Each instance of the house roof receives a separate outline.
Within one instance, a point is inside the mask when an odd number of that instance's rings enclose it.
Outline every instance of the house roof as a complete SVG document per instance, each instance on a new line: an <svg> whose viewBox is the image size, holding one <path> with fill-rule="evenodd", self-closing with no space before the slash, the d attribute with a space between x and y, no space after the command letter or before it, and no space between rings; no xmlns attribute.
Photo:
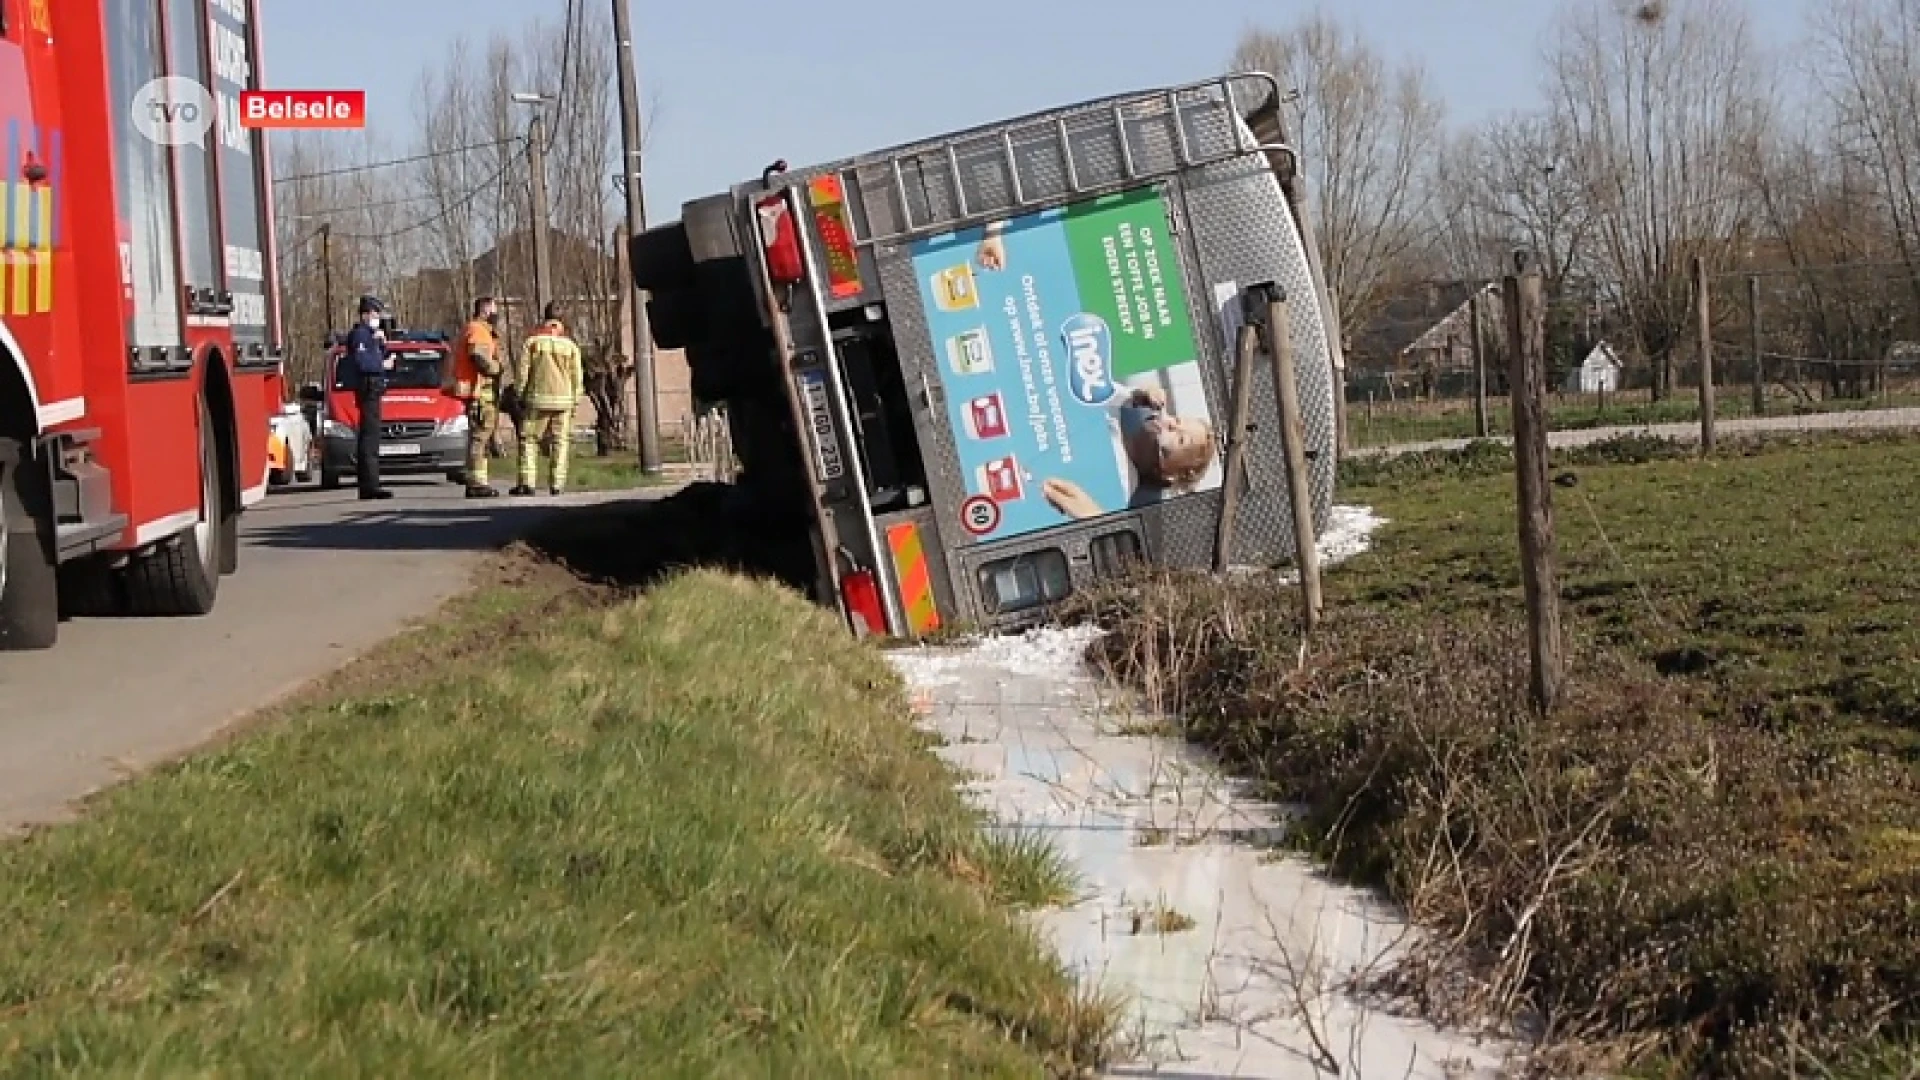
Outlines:
<svg viewBox="0 0 1920 1080"><path fill-rule="evenodd" d="M1416 348L1442 347L1447 333L1446 321L1457 315L1462 323L1466 304L1477 288L1487 288L1486 283L1475 281L1449 281L1418 284L1401 290L1388 299L1379 314L1370 319L1353 335L1351 354L1357 365L1390 363ZM1436 344L1420 344L1425 339Z"/></svg>
<svg viewBox="0 0 1920 1080"><path fill-rule="evenodd" d="M1591 370L1607 367L1620 368L1624 366L1617 353L1609 343L1603 341L1596 344L1582 361L1582 367Z"/></svg>
<svg viewBox="0 0 1920 1080"><path fill-rule="evenodd" d="M534 263L533 233L529 228L506 234L495 246L473 259L475 285L482 295L508 293L508 280L528 276ZM558 230L548 230L549 254L557 274L564 276L566 270L590 267L598 260L611 268L617 260L596 241Z"/></svg>
<svg viewBox="0 0 1920 1080"><path fill-rule="evenodd" d="M1461 289L1464 293L1453 308L1437 320L1410 343L1400 350L1401 355L1415 351L1448 349L1455 341L1470 341L1471 298L1476 294L1470 284L1462 284ZM1497 284L1487 283L1477 291L1482 298L1482 318L1484 326L1498 326L1502 310L1502 298Z"/></svg>

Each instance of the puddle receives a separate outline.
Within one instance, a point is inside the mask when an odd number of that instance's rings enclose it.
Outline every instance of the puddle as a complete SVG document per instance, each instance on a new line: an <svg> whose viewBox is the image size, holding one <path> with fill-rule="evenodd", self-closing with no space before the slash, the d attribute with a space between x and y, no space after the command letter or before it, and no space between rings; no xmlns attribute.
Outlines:
<svg viewBox="0 0 1920 1080"><path fill-rule="evenodd" d="M1369 1008L1347 987L1392 962L1411 937L1406 922L1369 892L1332 884L1304 858L1281 850L1290 810L1257 801L1184 742L1145 733L1154 726L1088 670L1082 659L1096 632L1079 628L987 639L964 648L907 650L889 654L924 706L922 722L943 737L942 756L968 776L967 791L1001 828L1041 831L1073 865L1081 881L1078 900L1035 916L1071 971L1089 984L1124 992L1136 1009L1123 1035L1134 1059L1111 1068L1109 1076L1311 1078L1326 1077L1456 1078L1497 1075L1502 1049ZM1330 530L1322 545L1344 556L1365 549L1366 536L1379 521L1366 512L1341 507L1357 538Z"/></svg>

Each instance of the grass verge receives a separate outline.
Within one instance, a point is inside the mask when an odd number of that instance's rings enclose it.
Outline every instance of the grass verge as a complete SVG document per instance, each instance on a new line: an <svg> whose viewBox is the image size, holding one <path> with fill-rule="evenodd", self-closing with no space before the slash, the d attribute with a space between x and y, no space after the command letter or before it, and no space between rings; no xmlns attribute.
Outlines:
<svg viewBox="0 0 1920 1080"><path fill-rule="evenodd" d="M1911 1076L1920 1063L1920 786L1915 785L1920 579L1907 524L1920 500L1920 439L1891 436L1732 446L1709 460L1637 439L1557 456L1556 504L1572 662L1564 705L1544 721L1528 715L1510 455L1497 448L1357 466L1342 499L1371 505L1390 521L1373 550L1328 575L1328 623L1302 656L1293 595L1262 584L1165 575L1089 601L1087 613L1115 631L1100 648L1116 675L1153 691L1185 717L1189 732L1278 793L1310 806L1305 838L1345 873L1385 885L1433 935L1393 986L1445 1020L1531 1014L1556 1052L1542 1057L1549 1076L1593 1063L1642 1076Z"/></svg>
<svg viewBox="0 0 1920 1080"><path fill-rule="evenodd" d="M347 673L341 686L309 692L229 744L104 794L83 820L0 848L0 1074L201 1072L402 1076L810 1075L1041 1074L1095 1061L1111 1032L1110 1007L1081 997L1040 942L1006 908L1049 900L1065 885L1048 855L988 839L908 720L904 691L886 663L786 590L704 570L676 577L644 596L584 584L524 555L512 579L458 603L436 627L402 639Z"/></svg>
<svg viewBox="0 0 1920 1080"><path fill-rule="evenodd" d="M642 471L637 450L604 456L597 455L591 443L582 443L575 446L569 465L568 491L610 491L642 488L671 482L666 478L646 475ZM497 486L504 488L513 484L517 477L518 454L516 450L491 459L489 467L490 480ZM538 481L543 490L549 479L551 462L543 456L540 463Z"/></svg>

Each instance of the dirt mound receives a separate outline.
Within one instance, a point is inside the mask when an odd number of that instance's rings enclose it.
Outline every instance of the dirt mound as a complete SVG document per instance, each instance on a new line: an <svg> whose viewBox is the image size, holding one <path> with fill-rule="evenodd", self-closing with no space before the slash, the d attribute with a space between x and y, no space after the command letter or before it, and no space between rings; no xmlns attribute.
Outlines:
<svg viewBox="0 0 1920 1080"><path fill-rule="evenodd" d="M696 483L665 499L641 499L572 509L552 517L525 540L529 548L589 581L625 588L643 588L676 571L695 568L721 569L776 579L803 591L811 586L813 560L806 520L770 509L746 488L728 484Z"/></svg>

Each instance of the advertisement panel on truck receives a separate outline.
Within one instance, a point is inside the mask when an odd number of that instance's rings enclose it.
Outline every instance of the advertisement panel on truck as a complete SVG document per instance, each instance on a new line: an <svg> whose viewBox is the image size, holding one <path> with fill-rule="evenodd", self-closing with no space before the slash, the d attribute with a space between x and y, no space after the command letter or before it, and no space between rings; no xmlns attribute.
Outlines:
<svg viewBox="0 0 1920 1080"><path fill-rule="evenodd" d="M1158 191L1148 187L919 241L911 253L946 403L947 417L968 489L961 525L976 542L998 541L1218 488L1221 482L1217 434L1204 389L1185 282L1165 203ZM982 512L989 500L999 512Z"/></svg>

